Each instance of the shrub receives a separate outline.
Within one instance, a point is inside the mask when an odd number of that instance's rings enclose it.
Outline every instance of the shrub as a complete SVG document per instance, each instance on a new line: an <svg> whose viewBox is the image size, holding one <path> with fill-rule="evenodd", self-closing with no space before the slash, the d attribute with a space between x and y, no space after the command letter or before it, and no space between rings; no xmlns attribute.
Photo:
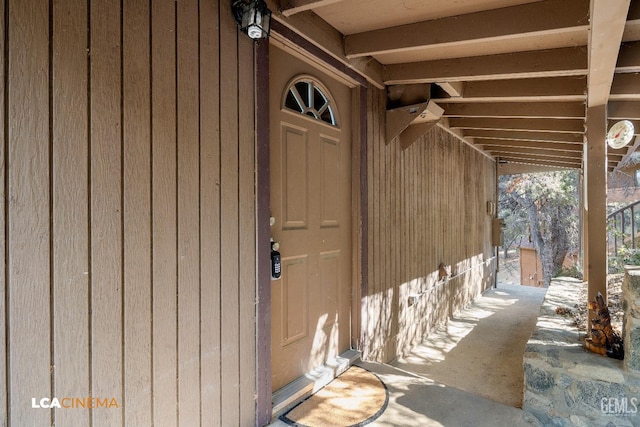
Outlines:
<svg viewBox="0 0 640 427"><path fill-rule="evenodd" d="M624 265L640 265L640 249L633 249L625 247L618 248L618 254L609 256L609 274L624 272Z"/></svg>

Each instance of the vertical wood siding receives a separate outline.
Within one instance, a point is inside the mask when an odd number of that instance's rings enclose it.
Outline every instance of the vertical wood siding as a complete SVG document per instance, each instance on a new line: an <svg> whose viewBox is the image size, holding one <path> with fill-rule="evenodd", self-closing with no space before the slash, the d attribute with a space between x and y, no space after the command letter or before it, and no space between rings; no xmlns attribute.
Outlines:
<svg viewBox="0 0 640 427"><path fill-rule="evenodd" d="M495 163L438 127L433 129L403 152L396 140L386 145L383 119L386 101L384 92L371 87L368 91L368 201L368 289L363 305L362 346L364 358L387 361L406 352L433 328L440 324L491 285L495 274L496 264L490 240L491 217L486 213L486 201L495 201ZM448 266L452 277L444 281L438 281L438 267L441 262ZM416 296L418 302L409 306L409 296Z"/></svg>
<svg viewBox="0 0 640 427"><path fill-rule="evenodd" d="M255 424L256 307L255 230L254 54L252 41L238 32L228 1L202 0L169 1L0 0L1 112L0 157L2 202L0 236L0 343L5 355L0 361L0 425L156 426L245 425ZM32 409L32 398L116 398L118 408Z"/></svg>

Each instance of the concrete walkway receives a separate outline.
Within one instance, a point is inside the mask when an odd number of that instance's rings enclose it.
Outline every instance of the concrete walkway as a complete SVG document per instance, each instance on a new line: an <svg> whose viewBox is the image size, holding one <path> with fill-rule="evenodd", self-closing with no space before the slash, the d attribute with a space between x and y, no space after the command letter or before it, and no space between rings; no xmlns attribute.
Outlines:
<svg viewBox="0 0 640 427"><path fill-rule="evenodd" d="M363 362L363 366L378 374L390 390L390 403L384 414L370 425L381 426L529 426L538 424L520 409L523 395L523 355L526 344L534 328L546 289L501 285L496 289L489 290L469 307L456 315L446 325L431 333L423 343L417 346L411 354L394 362L393 366Z"/></svg>
<svg viewBox="0 0 640 427"><path fill-rule="evenodd" d="M476 395L388 365L369 363L359 364L376 373L385 383L390 392L388 407L381 416L369 425L374 426L397 427L395 426L410 427L531 427L536 425L527 421L529 417L520 409L508 406Z"/></svg>
<svg viewBox="0 0 640 427"><path fill-rule="evenodd" d="M434 331L406 357L396 360L393 365L363 362L358 364L377 374L386 384L390 393L389 404L385 412L370 426L431 426L472 427L531 426L537 423L520 409L523 393L523 354L526 343L534 327L546 289L501 285L497 289L489 290L468 308L454 316L446 326ZM274 425L286 425L277 421Z"/></svg>
<svg viewBox="0 0 640 427"><path fill-rule="evenodd" d="M416 347L410 355L397 361L394 365L406 371L413 372L450 386L482 396L513 407L522 407L523 389L523 355L526 344L535 326L546 289L521 286L503 286L487 291L470 306L450 319L447 325L431 333L424 342Z"/></svg>

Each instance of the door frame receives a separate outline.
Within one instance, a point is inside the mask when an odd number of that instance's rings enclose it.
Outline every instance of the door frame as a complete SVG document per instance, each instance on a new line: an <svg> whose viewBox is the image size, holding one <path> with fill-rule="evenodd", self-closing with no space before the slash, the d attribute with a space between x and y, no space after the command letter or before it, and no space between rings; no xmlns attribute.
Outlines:
<svg viewBox="0 0 640 427"><path fill-rule="evenodd" d="M282 95L269 93L269 39L256 41L254 53L255 87L255 126L257 171L256 176L257 261L256 362L256 425L262 426L271 422L272 408L271 371L271 294L270 249L270 122L269 97ZM271 21L271 36L288 47L292 52L335 74L355 86L351 89L352 127L352 197L354 201L352 208L352 299L351 346L357 350L366 339L365 330L362 326L362 301L366 295L368 276L368 233L367 136L367 116L368 84L365 78L275 19Z"/></svg>

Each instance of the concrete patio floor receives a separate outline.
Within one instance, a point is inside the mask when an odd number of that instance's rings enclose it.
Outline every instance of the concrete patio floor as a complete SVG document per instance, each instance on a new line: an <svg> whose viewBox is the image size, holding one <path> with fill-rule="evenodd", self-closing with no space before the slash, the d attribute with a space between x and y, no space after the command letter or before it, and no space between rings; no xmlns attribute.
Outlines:
<svg viewBox="0 0 640 427"><path fill-rule="evenodd" d="M529 427L536 425L527 421L530 417L520 409L505 405L479 396L388 365L368 363L361 363L360 365L376 373L380 379L385 382L389 391L389 405L383 414L369 425L373 426L432 427L442 426L447 427Z"/></svg>
<svg viewBox="0 0 640 427"><path fill-rule="evenodd" d="M523 355L526 343L534 327L544 295L545 289L500 284L497 289L488 290L468 308L453 316L446 325L430 333L426 340L414 348L412 353L389 364L360 362L359 365L377 374L389 390L389 404L384 413L369 426L443 426L447 427L482 426L525 426L538 425L537 421L520 409L523 393ZM282 422L276 421L273 426L285 426Z"/></svg>
<svg viewBox="0 0 640 427"><path fill-rule="evenodd" d="M526 344L535 326L546 289L512 285L502 285L486 292L469 307L453 316L446 325L430 333L425 341L414 348L411 354L393 363L397 367L462 390L514 407L522 407L523 389L523 355Z"/></svg>

